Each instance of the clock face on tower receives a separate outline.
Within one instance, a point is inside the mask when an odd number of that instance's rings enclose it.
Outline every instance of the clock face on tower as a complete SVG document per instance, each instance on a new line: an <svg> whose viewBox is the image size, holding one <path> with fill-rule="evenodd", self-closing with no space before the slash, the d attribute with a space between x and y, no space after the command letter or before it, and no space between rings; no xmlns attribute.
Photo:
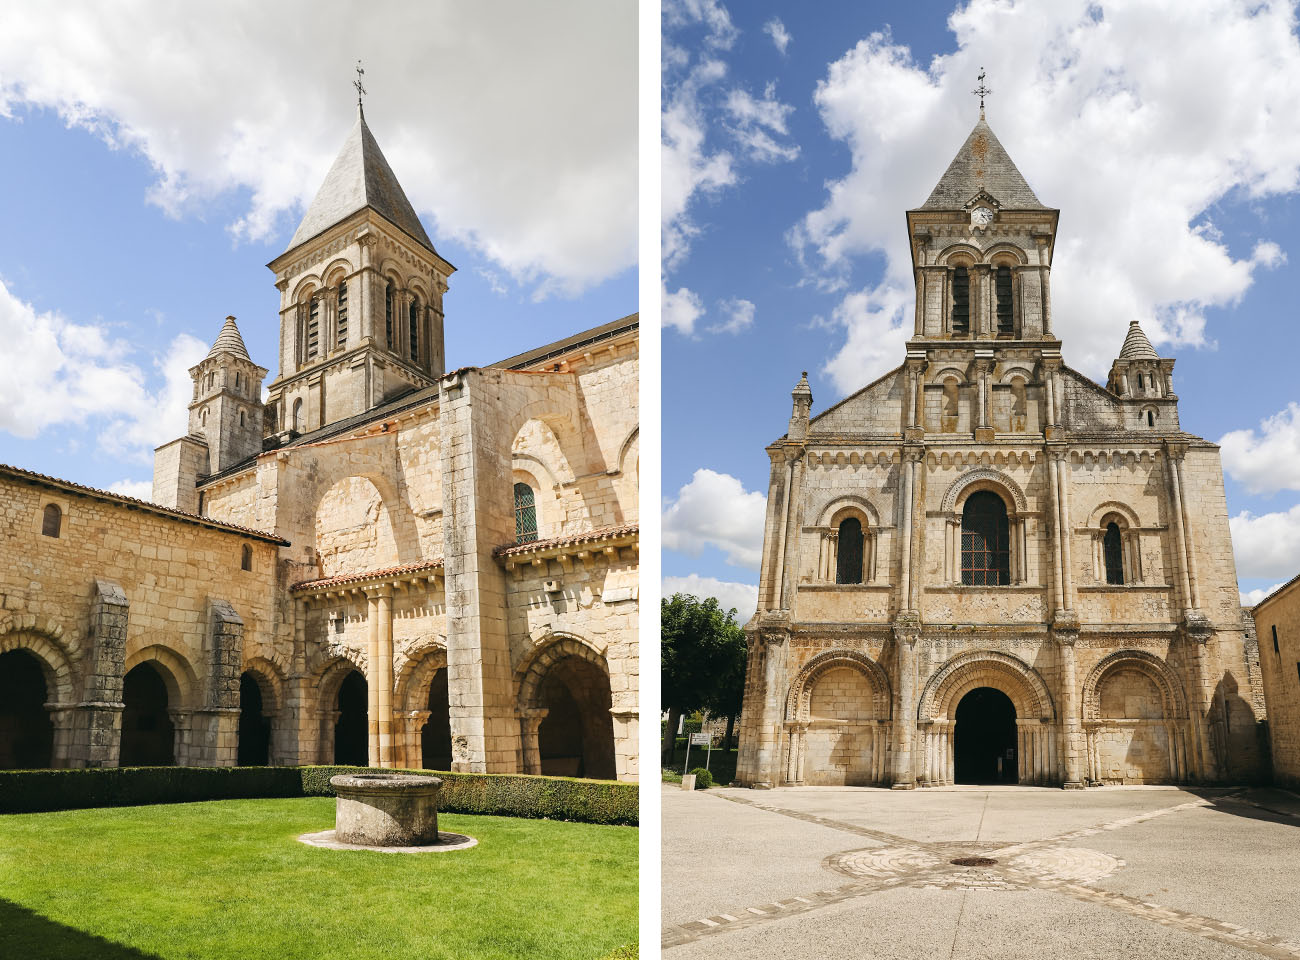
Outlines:
<svg viewBox="0 0 1300 960"><path fill-rule="evenodd" d="M992 210L985 206L978 206L971 211L971 225L977 227L982 227L986 226L992 221L994 214Z"/></svg>

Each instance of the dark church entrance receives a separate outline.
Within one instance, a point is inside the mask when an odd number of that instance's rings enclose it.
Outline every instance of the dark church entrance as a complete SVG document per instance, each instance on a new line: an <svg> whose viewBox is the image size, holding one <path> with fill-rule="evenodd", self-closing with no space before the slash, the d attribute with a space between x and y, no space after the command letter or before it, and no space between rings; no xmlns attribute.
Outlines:
<svg viewBox="0 0 1300 960"><path fill-rule="evenodd" d="M126 674L123 681L123 703L120 766L152 766L171 765L175 763L174 745L175 737L174 726L168 712L168 693L166 685L158 670L148 663L141 663Z"/></svg>
<svg viewBox="0 0 1300 960"><path fill-rule="evenodd" d="M354 670L342 681L338 696L338 715L335 727L334 763L339 765L368 766L368 726L367 722L368 696L366 680L360 672Z"/></svg>
<svg viewBox="0 0 1300 960"><path fill-rule="evenodd" d="M34 655L23 650L13 650L0 655L0 769L25 769L50 767L52 762L53 727L45 707L48 693L41 667Z"/></svg>
<svg viewBox="0 0 1300 960"><path fill-rule="evenodd" d="M266 766L269 762L271 724L264 714L263 698L259 684L251 672L246 671L240 677L240 712L237 762L239 766Z"/></svg>
<svg viewBox="0 0 1300 960"><path fill-rule="evenodd" d="M1000 691L990 687L979 687L967 693L957 705L954 746L955 782L969 784L1018 783L1017 733L1015 708L1010 699Z"/></svg>
<svg viewBox="0 0 1300 960"><path fill-rule="evenodd" d="M452 744L449 717L449 699L447 669L437 671L432 679L427 706L429 716L422 729L422 768L450 772L452 759Z"/></svg>

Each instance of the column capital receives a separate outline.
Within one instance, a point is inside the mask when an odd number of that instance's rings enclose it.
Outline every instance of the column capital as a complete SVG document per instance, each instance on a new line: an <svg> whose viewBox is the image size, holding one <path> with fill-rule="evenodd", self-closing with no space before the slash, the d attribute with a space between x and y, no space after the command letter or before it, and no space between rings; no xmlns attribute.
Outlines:
<svg viewBox="0 0 1300 960"><path fill-rule="evenodd" d="M1188 609L1182 627L1183 631L1188 639L1202 646L1206 645L1214 632L1213 626L1209 619L1201 612L1194 609Z"/></svg>
<svg viewBox="0 0 1300 960"><path fill-rule="evenodd" d="M908 444L903 447L903 457L906 462L920 463L924 458L927 451L923 445L916 445Z"/></svg>
<svg viewBox="0 0 1300 960"><path fill-rule="evenodd" d="M897 616L891 626L895 639L900 645L905 643L908 649L913 648L921 635L921 622L918 614L912 611L904 611Z"/></svg>
<svg viewBox="0 0 1300 960"><path fill-rule="evenodd" d="M1184 441L1165 441L1165 448L1166 454L1173 462L1179 462L1184 459L1188 450L1188 443Z"/></svg>

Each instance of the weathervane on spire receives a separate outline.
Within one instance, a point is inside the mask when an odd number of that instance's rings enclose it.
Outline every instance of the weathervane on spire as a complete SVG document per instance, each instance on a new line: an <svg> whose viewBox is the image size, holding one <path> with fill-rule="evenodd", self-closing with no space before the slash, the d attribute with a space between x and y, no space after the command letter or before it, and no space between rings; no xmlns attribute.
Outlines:
<svg viewBox="0 0 1300 960"><path fill-rule="evenodd" d="M353 81L353 85L357 92L358 100L357 99L358 107L361 110L363 97L366 92L362 82L362 78L365 72L360 59L358 59L356 69L357 79Z"/></svg>
<svg viewBox="0 0 1300 960"><path fill-rule="evenodd" d="M984 98L994 92L985 85L986 74L982 66L978 78L979 86L971 92L980 98L980 119L984 119Z"/></svg>

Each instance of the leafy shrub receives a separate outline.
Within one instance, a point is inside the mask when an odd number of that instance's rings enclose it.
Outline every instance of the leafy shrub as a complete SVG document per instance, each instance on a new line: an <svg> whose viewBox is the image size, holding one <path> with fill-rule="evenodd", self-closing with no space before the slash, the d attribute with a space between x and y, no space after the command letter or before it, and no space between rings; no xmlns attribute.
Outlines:
<svg viewBox="0 0 1300 960"><path fill-rule="evenodd" d="M696 776L696 789L707 789L711 787L713 783L712 775L706 768L698 767L689 771L689 773Z"/></svg>
<svg viewBox="0 0 1300 960"><path fill-rule="evenodd" d="M298 767L154 767L0 771L0 814L68 809L232 799L333 796L329 781L336 773L373 772L371 768L324 766ZM637 784L553 777L435 772L443 780L438 809L452 813L485 814L609 824L638 824L638 795ZM421 770L388 772L435 773Z"/></svg>

